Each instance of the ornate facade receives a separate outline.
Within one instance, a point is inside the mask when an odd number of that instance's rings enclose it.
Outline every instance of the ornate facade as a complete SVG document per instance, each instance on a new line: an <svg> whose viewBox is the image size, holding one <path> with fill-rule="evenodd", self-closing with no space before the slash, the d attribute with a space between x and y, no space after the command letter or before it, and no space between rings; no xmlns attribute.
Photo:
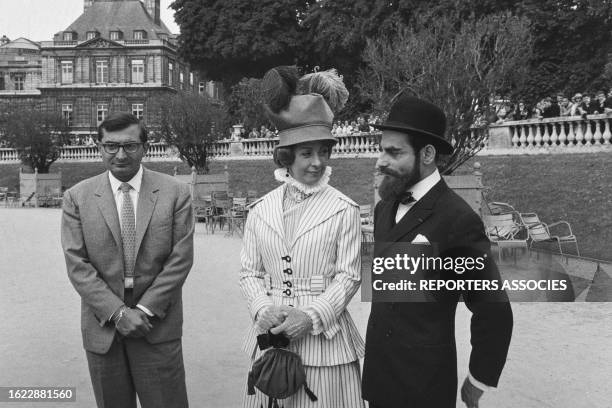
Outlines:
<svg viewBox="0 0 612 408"><path fill-rule="evenodd" d="M69 122L75 134L92 134L108 114L115 111L128 111L144 119L145 123L154 125L156 118L154 106L166 96L180 91L189 92L199 92L199 74L190 70L189 66L178 58L175 38L159 18L159 0L147 0L143 3L138 0L84 0L84 13L68 27L54 36L54 41L41 41L42 76L40 87L43 102L48 109L60 112Z"/></svg>
<svg viewBox="0 0 612 408"><path fill-rule="evenodd" d="M0 112L5 111L9 105L18 106L23 104L30 105L40 102L40 93L39 88L41 81L41 61L40 48L39 44L24 38L19 38L15 40L11 41L4 35L0 40Z"/></svg>

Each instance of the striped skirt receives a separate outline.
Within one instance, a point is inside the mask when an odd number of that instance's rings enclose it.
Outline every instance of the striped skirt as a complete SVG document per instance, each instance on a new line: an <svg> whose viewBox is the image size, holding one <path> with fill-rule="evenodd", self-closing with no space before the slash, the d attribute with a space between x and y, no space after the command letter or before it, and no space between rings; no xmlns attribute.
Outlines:
<svg viewBox="0 0 612 408"><path fill-rule="evenodd" d="M316 367L312 366L304 366L308 386L319 399L315 402L310 400L303 388L294 395L286 399L278 401L280 407L289 408L364 408L365 404L361 397L361 379L359 361L341 365ZM269 398L256 389L256 395L247 395L245 388L245 398L243 402L243 408L267 408Z"/></svg>

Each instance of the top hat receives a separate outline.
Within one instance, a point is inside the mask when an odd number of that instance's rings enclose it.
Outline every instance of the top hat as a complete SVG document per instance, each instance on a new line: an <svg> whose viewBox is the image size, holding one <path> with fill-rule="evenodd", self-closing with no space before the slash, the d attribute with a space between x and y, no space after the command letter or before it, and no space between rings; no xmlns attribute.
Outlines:
<svg viewBox="0 0 612 408"><path fill-rule="evenodd" d="M298 95L292 96L287 107L277 112L274 112L266 106L266 113L269 120L276 126L279 131L279 142L276 147L284 147L296 145L302 143L317 141L328 141L336 145L337 141L332 135L331 131L333 119L333 113L322 96L318 94L309 94L305 95Z"/></svg>
<svg viewBox="0 0 612 408"><path fill-rule="evenodd" d="M444 112L437 106L424 100L410 96L402 96L392 105L387 119L384 124L372 126L381 130L392 130L409 134L424 138L437 149L440 154L451 154L453 151L453 145L445 138L446 122L446 118Z"/></svg>

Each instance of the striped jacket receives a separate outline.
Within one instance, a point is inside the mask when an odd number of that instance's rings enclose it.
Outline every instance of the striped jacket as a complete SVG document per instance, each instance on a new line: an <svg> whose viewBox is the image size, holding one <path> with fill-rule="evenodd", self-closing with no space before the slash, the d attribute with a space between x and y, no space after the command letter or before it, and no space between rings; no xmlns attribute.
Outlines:
<svg viewBox="0 0 612 408"><path fill-rule="evenodd" d="M358 205L331 186L316 193L304 202L305 207L291 243L285 238L282 201L286 185L282 185L253 204L246 222L241 259L240 287L247 301L253 323L250 327L242 348L252 359L259 355L256 338L260 332L254 321L260 310L271 305L290 305L301 308L313 317L313 329L310 334L290 344L289 348L300 355L305 365L314 366L331 366L353 362L364 355L364 343L346 307L360 285L360 245L361 239L359 210Z"/></svg>

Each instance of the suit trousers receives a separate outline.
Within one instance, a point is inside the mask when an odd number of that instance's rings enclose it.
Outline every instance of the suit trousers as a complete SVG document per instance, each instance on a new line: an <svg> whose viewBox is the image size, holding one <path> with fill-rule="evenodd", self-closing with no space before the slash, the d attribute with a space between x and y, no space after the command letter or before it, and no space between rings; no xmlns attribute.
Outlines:
<svg viewBox="0 0 612 408"><path fill-rule="evenodd" d="M117 334L107 354L98 354L86 350L87 359L95 397L98 408L136 408L136 394L142 408L188 408L181 339L174 340L157 344L150 344L143 338L124 338Z"/></svg>

